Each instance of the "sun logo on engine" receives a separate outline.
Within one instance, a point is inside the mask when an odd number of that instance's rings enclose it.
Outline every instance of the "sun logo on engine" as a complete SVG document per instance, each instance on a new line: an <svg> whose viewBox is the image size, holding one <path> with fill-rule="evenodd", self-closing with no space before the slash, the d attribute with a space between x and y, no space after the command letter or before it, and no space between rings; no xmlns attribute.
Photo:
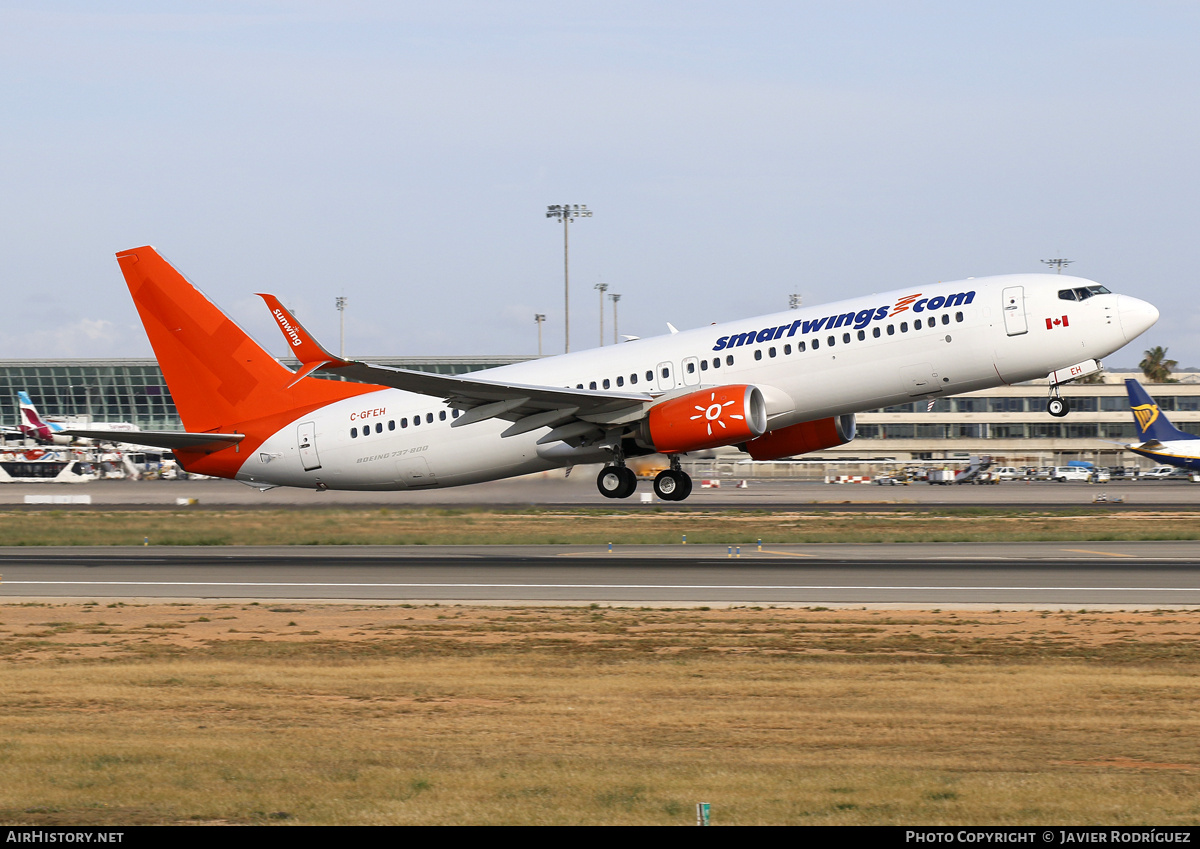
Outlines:
<svg viewBox="0 0 1200 849"><path fill-rule="evenodd" d="M713 423L719 424L722 429L728 429L721 417L726 408L736 403L732 400L723 403L716 401L716 396L714 391L710 399L710 404L706 406L695 405L694 409L698 411L698 415L691 416L690 420L694 421L703 417L707 420L707 432L710 437L713 433ZM731 414L729 418L743 420L744 416L735 414Z"/></svg>

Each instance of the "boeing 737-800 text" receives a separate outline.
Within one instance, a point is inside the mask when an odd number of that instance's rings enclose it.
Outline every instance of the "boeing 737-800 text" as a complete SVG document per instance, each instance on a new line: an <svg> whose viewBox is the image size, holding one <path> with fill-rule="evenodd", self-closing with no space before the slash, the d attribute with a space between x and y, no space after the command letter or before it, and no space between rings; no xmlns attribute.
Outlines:
<svg viewBox="0 0 1200 849"><path fill-rule="evenodd" d="M1012 275L933 284L711 326L457 376L413 372L341 359L322 348L275 297L262 295L301 366L295 372L272 357L149 246L118 253L118 260L187 432L143 432L122 438L132 443L170 448L187 471L230 478L263 488L284 485L319 489L376 490L456 486L581 464L604 463L596 483L603 496L631 496L638 483L625 458L657 452L669 456L671 467L656 478L653 489L663 500L683 500L692 486L678 459L685 453L735 444L757 460L775 459L833 447L855 438L855 413L924 398L956 394L1050 375L1049 413L1068 413L1056 385L1098 370L1098 360L1127 344L1158 320L1154 306L1079 278L1041 274ZM315 371L344 376L360 382L318 380Z"/></svg>

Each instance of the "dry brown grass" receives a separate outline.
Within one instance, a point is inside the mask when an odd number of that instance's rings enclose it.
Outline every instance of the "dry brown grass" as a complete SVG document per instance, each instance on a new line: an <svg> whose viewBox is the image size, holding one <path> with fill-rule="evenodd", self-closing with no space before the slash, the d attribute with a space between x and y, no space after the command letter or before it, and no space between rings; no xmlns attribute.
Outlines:
<svg viewBox="0 0 1200 849"><path fill-rule="evenodd" d="M696 800L712 803L714 823L1093 824L1185 824L1199 817L1200 616L1185 612L1071 613L1002 612L980 613L747 609L715 610L489 608L277 604L84 605L57 604L0 606L0 821L32 824L177 823L691 823Z"/></svg>
<svg viewBox="0 0 1200 849"><path fill-rule="evenodd" d="M776 543L871 542L1155 540L1200 538L1200 512L1112 513L1106 510L1079 509L1038 512L976 508L914 508L910 511L860 512L733 510L713 512L621 507L562 510L330 509L308 510L53 511L21 510L0 513L0 536L10 545L141 545L147 537L151 545L379 545L604 544L617 538L628 544L675 544L686 534L689 542L704 544L749 544L760 538Z"/></svg>

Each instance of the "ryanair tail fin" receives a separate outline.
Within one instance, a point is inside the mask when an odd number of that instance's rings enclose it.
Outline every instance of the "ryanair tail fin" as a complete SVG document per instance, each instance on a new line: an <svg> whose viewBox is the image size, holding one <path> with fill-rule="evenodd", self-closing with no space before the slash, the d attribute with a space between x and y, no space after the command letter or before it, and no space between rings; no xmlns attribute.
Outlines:
<svg viewBox="0 0 1200 849"><path fill-rule="evenodd" d="M116 256L185 428L191 432L234 431L243 429L245 422L288 415L298 416L326 404L376 390L382 387L299 377L269 354L159 254L154 248L147 246L120 252Z"/></svg>
<svg viewBox="0 0 1200 849"><path fill-rule="evenodd" d="M1174 427L1161 411L1157 403L1135 379L1127 379L1125 382L1139 440L1144 443L1155 441L1162 442L1178 440L1188 440L1200 438L1183 432Z"/></svg>

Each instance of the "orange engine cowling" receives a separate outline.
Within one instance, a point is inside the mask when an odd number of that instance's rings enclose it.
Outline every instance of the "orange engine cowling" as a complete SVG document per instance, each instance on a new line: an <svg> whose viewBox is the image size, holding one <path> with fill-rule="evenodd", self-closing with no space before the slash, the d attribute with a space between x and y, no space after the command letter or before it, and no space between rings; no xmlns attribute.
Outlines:
<svg viewBox="0 0 1200 849"><path fill-rule="evenodd" d="M797 455L845 444L853 440L856 434L856 421L853 413L819 420L804 422L771 431L747 442L744 447L754 460L773 460Z"/></svg>
<svg viewBox="0 0 1200 849"><path fill-rule="evenodd" d="M646 423L651 444L659 453L680 453L745 442L763 434L766 428L766 405L761 390L752 385L727 385L695 392L666 401L652 408Z"/></svg>

